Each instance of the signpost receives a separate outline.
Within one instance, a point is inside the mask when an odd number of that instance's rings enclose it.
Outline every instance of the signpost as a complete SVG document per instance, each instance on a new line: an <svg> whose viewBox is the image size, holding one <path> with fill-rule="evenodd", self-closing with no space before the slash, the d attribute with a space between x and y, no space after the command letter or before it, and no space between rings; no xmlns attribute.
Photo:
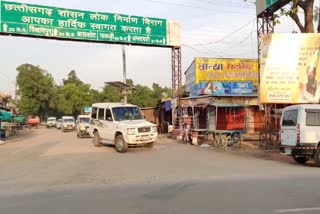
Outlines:
<svg viewBox="0 0 320 214"><path fill-rule="evenodd" d="M284 6L293 0L257 0L256 3L256 11L257 15L258 15L266 11L270 12L270 14L272 14L280 8Z"/></svg>
<svg viewBox="0 0 320 214"><path fill-rule="evenodd" d="M117 43L121 43L158 46L181 46L180 38L175 38L181 34L171 31L180 31L176 22L164 19L115 14L102 12L95 12L61 8L5 1L1 1L1 14L0 33L55 38L62 39Z"/></svg>

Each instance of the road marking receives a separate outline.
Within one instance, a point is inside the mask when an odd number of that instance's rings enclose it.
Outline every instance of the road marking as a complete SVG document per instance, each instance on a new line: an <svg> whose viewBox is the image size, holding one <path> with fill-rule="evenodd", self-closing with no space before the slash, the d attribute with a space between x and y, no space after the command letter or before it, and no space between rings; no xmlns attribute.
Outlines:
<svg viewBox="0 0 320 214"><path fill-rule="evenodd" d="M308 211L320 211L320 207L316 207L312 208L301 208L289 209L285 209L275 210L274 213L294 213Z"/></svg>

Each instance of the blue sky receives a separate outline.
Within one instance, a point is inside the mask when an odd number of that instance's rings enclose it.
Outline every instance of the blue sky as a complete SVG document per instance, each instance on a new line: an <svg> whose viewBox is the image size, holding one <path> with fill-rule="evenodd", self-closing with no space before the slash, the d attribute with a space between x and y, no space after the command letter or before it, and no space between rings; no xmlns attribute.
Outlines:
<svg viewBox="0 0 320 214"><path fill-rule="evenodd" d="M194 57L203 56L203 57L256 58L257 52L256 32L255 11L255 6L242 0L133 0L54 0L21 0L21 2L86 10L120 13L131 15L146 16L171 19L180 21L182 25L182 41L184 45L182 51L182 60L183 72L192 61ZM6 92L13 93L15 78L17 74L16 67L24 63L29 63L37 65L49 71L53 75L58 85L71 69L76 70L80 79L92 85L93 88L101 89L106 81L117 81L122 80L122 63L121 46L117 45L68 42L50 40L0 36L0 45L1 49L0 56L1 61L0 74L0 92ZM134 83L151 86L154 81L162 86L171 86L171 50L163 48L139 47L127 46L127 77L133 79ZM296 28L291 20L285 20L278 28L278 32L289 32ZM244 25L243 29L225 38L229 34ZM197 45L211 42L211 45ZM213 43L222 39L220 43Z"/></svg>

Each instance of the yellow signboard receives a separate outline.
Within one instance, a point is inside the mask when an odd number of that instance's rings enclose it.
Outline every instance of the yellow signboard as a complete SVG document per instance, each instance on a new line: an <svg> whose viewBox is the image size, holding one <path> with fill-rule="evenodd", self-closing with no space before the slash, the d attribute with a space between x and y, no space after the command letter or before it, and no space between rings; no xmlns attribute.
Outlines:
<svg viewBox="0 0 320 214"><path fill-rule="evenodd" d="M320 34L270 34L261 36L261 49L260 64L261 68L260 101L262 103L286 103L290 104L299 103L319 103L320 99Z"/></svg>
<svg viewBox="0 0 320 214"><path fill-rule="evenodd" d="M202 81L227 82L253 82L256 87L258 84L258 60L252 59L233 59L211 58L196 58L195 61L196 84Z"/></svg>

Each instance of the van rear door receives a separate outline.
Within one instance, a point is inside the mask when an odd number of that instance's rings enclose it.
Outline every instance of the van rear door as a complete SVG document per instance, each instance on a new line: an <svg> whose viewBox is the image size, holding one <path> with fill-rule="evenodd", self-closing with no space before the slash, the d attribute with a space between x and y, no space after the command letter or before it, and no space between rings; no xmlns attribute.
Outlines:
<svg viewBox="0 0 320 214"><path fill-rule="evenodd" d="M285 110L282 115L281 126L281 145L288 146L296 146L297 142L297 134L299 134L299 132L297 128L298 115L299 113L298 109L288 109L290 110Z"/></svg>

